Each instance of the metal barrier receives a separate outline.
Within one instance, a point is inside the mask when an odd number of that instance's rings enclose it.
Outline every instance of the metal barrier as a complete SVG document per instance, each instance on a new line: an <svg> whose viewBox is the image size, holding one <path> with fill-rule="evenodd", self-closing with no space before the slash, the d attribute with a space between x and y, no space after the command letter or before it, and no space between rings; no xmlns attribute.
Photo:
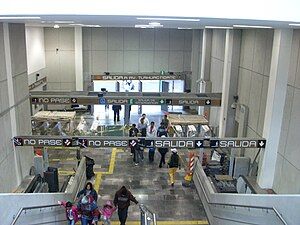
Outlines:
<svg viewBox="0 0 300 225"><path fill-rule="evenodd" d="M240 194L218 193L215 192L211 183L204 172L200 163L197 162L193 178L198 194L201 199L207 215L210 224L223 225L239 225L243 224L270 225L268 224L277 225L299 225L300 217L298 211L300 204L300 195L279 195L257 194Z"/></svg>
<svg viewBox="0 0 300 225"><path fill-rule="evenodd" d="M141 204L139 206L141 214L141 225L157 225L156 218L156 214L149 210L145 205Z"/></svg>

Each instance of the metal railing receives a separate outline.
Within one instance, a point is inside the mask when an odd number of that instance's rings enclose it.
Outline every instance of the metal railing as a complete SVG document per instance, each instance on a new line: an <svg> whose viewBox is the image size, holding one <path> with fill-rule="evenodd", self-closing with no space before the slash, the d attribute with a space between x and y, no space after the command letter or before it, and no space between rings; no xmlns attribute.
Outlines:
<svg viewBox="0 0 300 225"><path fill-rule="evenodd" d="M275 214L279 220L280 220L281 224L286 225L288 224L284 219L277 209L274 207L269 207L259 206L244 204L235 204L220 202L216 201L217 198L213 198L212 195L222 195L222 193L211 193L212 187L209 187L208 184L210 184L210 183L207 178L207 182L203 181L202 183L202 180L200 176L206 176L203 170L198 172L195 170L194 176L196 176L198 182L197 182L200 186L200 190L197 187L197 191L200 196L199 191L201 191L201 194L203 194L204 198L200 200L207 202L208 206L220 206L224 208L224 207L229 206L227 207L232 207L236 210L239 208L243 208L248 210L249 212L251 208L252 209L259 209L268 211L269 210L275 213ZM209 214L216 218L223 220L228 220L225 218L223 218L217 215L214 215L215 213L211 211ZM228 196L227 197L231 196L231 194L224 194ZM196 163L196 166L202 166L198 164L200 163ZM238 195L240 194L235 194L236 197L240 196ZM207 184L205 188L203 183ZM236 222L238 222L245 223L240 221L235 221Z"/></svg>
<svg viewBox="0 0 300 225"><path fill-rule="evenodd" d="M149 210L144 204L140 204L139 206L141 214L141 225L157 225L156 218L156 214Z"/></svg>
<svg viewBox="0 0 300 225"><path fill-rule="evenodd" d="M60 207L60 205L58 204L53 204L51 205L36 206L26 207L22 207L17 213L14 217L14 218L11 224L9 225L15 225L18 220L22 214L23 211L36 209L51 208L56 207ZM52 221L41 223L39 224L44 224L56 222L62 222L67 220L61 220L59 221Z"/></svg>

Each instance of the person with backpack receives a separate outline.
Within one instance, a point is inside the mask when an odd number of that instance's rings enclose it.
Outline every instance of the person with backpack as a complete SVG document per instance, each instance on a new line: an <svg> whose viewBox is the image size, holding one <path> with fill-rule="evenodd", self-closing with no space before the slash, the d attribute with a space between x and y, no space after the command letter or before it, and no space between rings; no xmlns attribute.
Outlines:
<svg viewBox="0 0 300 225"><path fill-rule="evenodd" d="M79 192L78 191L77 198L81 198L79 197L84 196L91 195L93 197L93 201L94 199L97 203L98 195L96 191L93 187L93 186L91 182L87 182L85 188L83 189Z"/></svg>
<svg viewBox="0 0 300 225"><path fill-rule="evenodd" d="M172 187L174 187L175 177L176 172L178 168L181 169L180 157L179 156L177 152L177 150L176 148L172 148L171 150L172 154L170 158L168 163L169 169L170 182Z"/></svg>
<svg viewBox="0 0 300 225"><path fill-rule="evenodd" d="M130 205L130 201L135 202L133 203L138 204L138 202L129 190L124 186L122 186L115 194L114 200L114 204L118 209L118 213L120 224L121 225L125 225L126 223L127 218L128 214L128 209Z"/></svg>
<svg viewBox="0 0 300 225"><path fill-rule="evenodd" d="M97 204L91 195L87 195L89 196L83 196L77 205L78 211L81 216L81 225L96 225L98 221L99 215L99 210Z"/></svg>

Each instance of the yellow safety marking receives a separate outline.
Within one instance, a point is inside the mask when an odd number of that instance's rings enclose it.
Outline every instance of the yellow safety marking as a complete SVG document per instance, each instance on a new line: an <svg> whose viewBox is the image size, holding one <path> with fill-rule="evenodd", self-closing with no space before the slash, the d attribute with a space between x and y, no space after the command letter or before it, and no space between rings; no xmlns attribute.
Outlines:
<svg viewBox="0 0 300 225"><path fill-rule="evenodd" d="M117 153L122 152L122 150L115 148L113 148L112 151L110 160L109 169L107 172L95 172L95 185L94 183L95 190L97 190L98 191L100 187L102 180L102 176L103 174L108 175L109 175L113 174L116 160L116 157Z"/></svg>

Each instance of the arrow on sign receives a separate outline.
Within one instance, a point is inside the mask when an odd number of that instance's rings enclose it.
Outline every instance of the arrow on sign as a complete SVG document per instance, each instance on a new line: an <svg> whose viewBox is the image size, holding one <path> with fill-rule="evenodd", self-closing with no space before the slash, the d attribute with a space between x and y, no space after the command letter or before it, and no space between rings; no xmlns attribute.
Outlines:
<svg viewBox="0 0 300 225"><path fill-rule="evenodd" d="M212 100L209 99L205 100L205 105L211 105L211 101Z"/></svg>
<svg viewBox="0 0 300 225"><path fill-rule="evenodd" d="M257 147L260 148L265 148L266 146L266 140L258 140Z"/></svg>
<svg viewBox="0 0 300 225"><path fill-rule="evenodd" d="M77 103L77 98L71 98L71 102L73 103Z"/></svg>
<svg viewBox="0 0 300 225"><path fill-rule="evenodd" d="M63 139L63 145L66 147L71 147L72 145L72 140L70 139Z"/></svg>
<svg viewBox="0 0 300 225"><path fill-rule="evenodd" d="M197 146L199 148L203 147L203 141L201 140L197 140L199 141L195 141L195 146Z"/></svg>
<svg viewBox="0 0 300 225"><path fill-rule="evenodd" d="M134 99L129 99L129 103L130 105L134 104Z"/></svg>

